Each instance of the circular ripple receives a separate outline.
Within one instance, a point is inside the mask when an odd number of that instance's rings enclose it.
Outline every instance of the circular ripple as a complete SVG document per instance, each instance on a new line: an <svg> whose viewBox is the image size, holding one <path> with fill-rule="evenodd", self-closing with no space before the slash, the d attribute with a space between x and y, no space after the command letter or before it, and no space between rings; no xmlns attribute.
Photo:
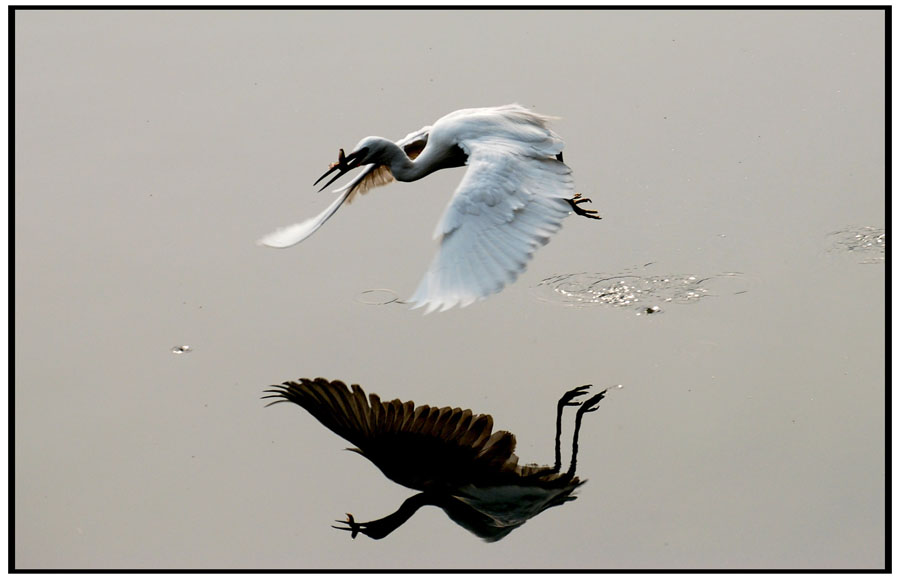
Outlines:
<svg viewBox="0 0 900 579"><path fill-rule="evenodd" d="M393 290L387 289L371 289L360 292L355 298L355 301L362 304L369 305L385 305L393 303L402 303L398 296Z"/></svg>

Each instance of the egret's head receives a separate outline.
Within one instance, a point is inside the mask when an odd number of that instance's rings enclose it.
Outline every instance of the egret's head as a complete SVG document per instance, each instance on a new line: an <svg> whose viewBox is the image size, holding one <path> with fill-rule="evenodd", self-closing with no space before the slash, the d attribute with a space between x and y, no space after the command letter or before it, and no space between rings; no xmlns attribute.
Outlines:
<svg viewBox="0 0 900 579"><path fill-rule="evenodd" d="M313 184L315 185L337 169L338 173L323 186L321 190L324 189L347 172L359 166L373 163L383 154L384 144L384 139L377 137L366 137L358 143L350 154L345 155L343 149L340 149L339 154L338 161L330 165L328 170Z"/></svg>
<svg viewBox="0 0 900 579"><path fill-rule="evenodd" d="M375 136L369 136L361 140L354 148L352 153L346 159L354 158L358 159L357 165L363 165L375 163L382 163L388 154L388 147L395 144L383 138Z"/></svg>

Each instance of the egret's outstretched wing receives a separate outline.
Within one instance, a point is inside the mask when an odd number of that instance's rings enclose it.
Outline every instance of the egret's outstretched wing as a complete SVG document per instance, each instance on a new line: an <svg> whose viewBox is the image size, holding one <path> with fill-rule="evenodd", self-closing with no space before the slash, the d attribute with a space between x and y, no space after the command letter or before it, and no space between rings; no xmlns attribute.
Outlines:
<svg viewBox="0 0 900 579"><path fill-rule="evenodd" d="M468 169L436 229L435 236L441 239L440 248L411 300L415 308L426 307L428 313L439 308L443 311L457 305L464 306L497 292L517 278L537 248L547 243L571 209L566 199L574 196L574 184L570 169L563 163L547 155L548 151L531 143L505 139L484 138L459 143L468 156Z"/></svg>
<svg viewBox="0 0 900 579"><path fill-rule="evenodd" d="M388 167L384 165L371 164L364 167L362 171L346 185L334 191L341 195L318 215L304 221L281 228L261 238L257 243L261 245L276 248L286 248L294 245L304 240L311 235L329 219L345 201L350 202L359 194L363 194L372 188L390 183L394 180ZM411 159L416 158L426 146L430 125L410 134L397 142Z"/></svg>

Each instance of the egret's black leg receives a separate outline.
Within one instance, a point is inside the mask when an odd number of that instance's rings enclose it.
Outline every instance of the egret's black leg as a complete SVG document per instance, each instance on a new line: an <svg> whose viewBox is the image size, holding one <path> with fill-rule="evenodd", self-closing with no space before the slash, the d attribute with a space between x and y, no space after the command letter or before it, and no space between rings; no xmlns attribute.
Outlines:
<svg viewBox="0 0 900 579"><path fill-rule="evenodd" d="M579 408L576 415L575 429L573 434L572 451L572 456L570 466L567 475L571 477L575 475L578 446L578 438L582 420L584 413L596 411L599 401L603 399L607 390L605 388L603 391L584 402Z"/></svg>
<svg viewBox="0 0 900 579"><path fill-rule="evenodd" d="M561 162L565 162L563 160L563 154L564 153L560 152L556 155L557 160Z"/></svg>
<svg viewBox="0 0 900 579"><path fill-rule="evenodd" d="M580 208L579 204L587 202L592 202L590 198L582 198L580 192L571 199L565 199L570 205L574 213L592 219L603 219L598 216L596 210L588 210Z"/></svg>
<svg viewBox="0 0 900 579"><path fill-rule="evenodd" d="M553 472L559 472L561 465L561 437L562 417L564 406L578 406L582 402L573 402L574 399L584 394L592 385L584 385L575 388L567 392L559 399L557 407L555 447L555 460Z"/></svg>

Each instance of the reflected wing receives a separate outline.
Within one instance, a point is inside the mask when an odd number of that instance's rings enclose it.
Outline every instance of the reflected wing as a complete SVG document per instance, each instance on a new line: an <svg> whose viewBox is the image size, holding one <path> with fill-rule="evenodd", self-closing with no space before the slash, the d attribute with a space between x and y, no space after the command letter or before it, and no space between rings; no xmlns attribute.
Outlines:
<svg viewBox="0 0 900 579"><path fill-rule="evenodd" d="M426 307L428 313L439 308L443 311L457 305L464 306L499 291L517 278L536 249L549 241L550 236L560 228L562 220L569 214L570 206L565 199L574 197L574 184L569 167L532 144L508 139L484 139L459 143L468 156L468 169L436 229L435 236L441 239L440 248L411 300L415 308Z"/></svg>
<svg viewBox="0 0 900 579"><path fill-rule="evenodd" d="M345 186L334 191L341 195L318 215L305 221L280 228L258 240L258 244L276 248L286 248L294 245L306 239L324 224L337 210L346 201L351 202L357 194L363 194L372 188L390 183L394 179L386 165L368 165L352 180ZM410 134L397 142L406 152L412 160L419 155L427 143L428 133L431 127L427 126Z"/></svg>
<svg viewBox="0 0 900 579"><path fill-rule="evenodd" d="M356 383L349 388L342 382L306 378L271 387L268 398L278 398L277 402L290 401L304 408L326 427L358 447L358 451L374 463L391 479L410 488L423 489L438 486L456 487L491 472L515 473L518 459L514 454L515 436L505 431L492 432L492 418L488 415L475 415L472 411L446 407L438 408L395 400L383 403L375 393L367 396Z"/></svg>

